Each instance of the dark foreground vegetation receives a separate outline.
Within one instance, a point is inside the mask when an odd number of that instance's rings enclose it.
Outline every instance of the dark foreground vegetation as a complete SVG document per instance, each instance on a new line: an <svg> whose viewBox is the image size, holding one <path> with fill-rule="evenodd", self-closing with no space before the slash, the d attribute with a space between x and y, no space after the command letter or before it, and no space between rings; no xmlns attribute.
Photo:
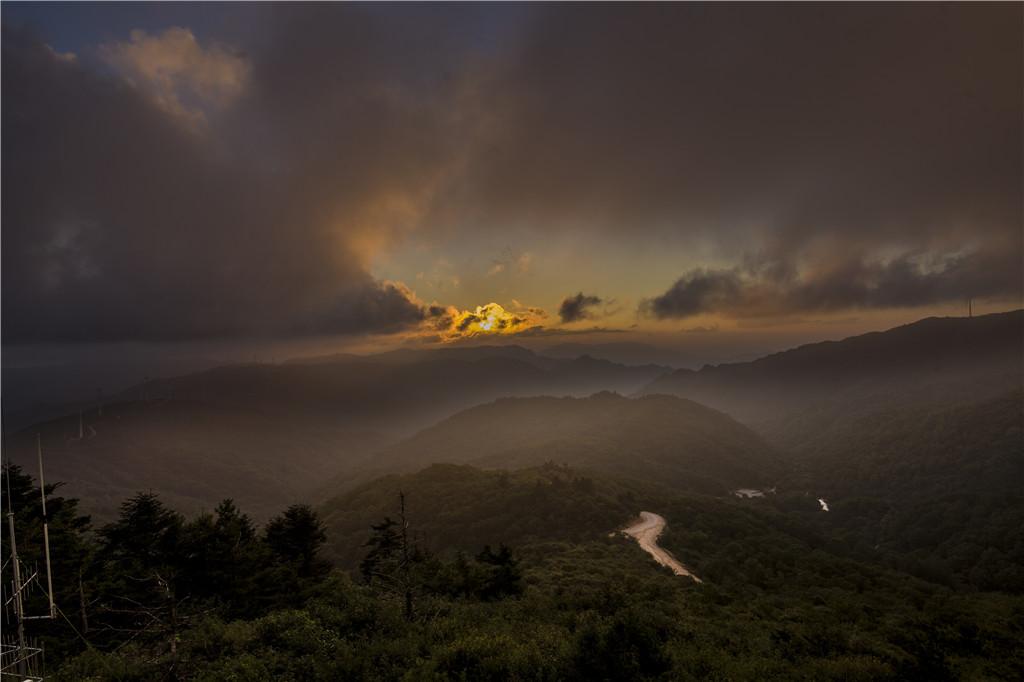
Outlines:
<svg viewBox="0 0 1024 682"><path fill-rule="evenodd" d="M207 514L185 519L148 493L124 501L118 520L94 530L73 501L50 491L48 504L59 620L29 623L46 644L49 673L59 680L274 680L406 679L517 680L740 679L877 680L1014 679L1024 678L1024 598L1011 592L983 591L969 584L922 579L860 555L841 530L833 532L795 498L752 503L689 495L683 497L550 464L523 472L483 472L467 467L435 467L409 477L391 477L324 508L329 529L311 507L293 506L259 529L229 500ZM662 542L705 580L701 585L659 568L634 542L613 532L647 503L670 521ZM30 478L14 468L10 480L23 558L40 555L40 506ZM467 524L481 509L481 489L507 514L484 525ZM500 527L520 514L529 524ZM37 590L29 607L46 609Z"/></svg>

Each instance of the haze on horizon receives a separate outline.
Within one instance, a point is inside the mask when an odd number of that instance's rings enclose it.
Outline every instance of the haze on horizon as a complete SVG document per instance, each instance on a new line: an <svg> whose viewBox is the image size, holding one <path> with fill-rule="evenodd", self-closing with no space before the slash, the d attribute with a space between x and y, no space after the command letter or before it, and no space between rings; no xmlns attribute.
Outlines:
<svg viewBox="0 0 1024 682"><path fill-rule="evenodd" d="M59 363L69 358L120 358L128 347L179 353L273 357L291 354L489 341L537 345L642 341L719 361L901 324L931 315L964 315L969 298L981 313L1022 307L1021 14L1020 5L860 5L763 7L728 5L381 5L5 4L3 15L3 341L7 364Z"/></svg>
<svg viewBox="0 0 1024 682"><path fill-rule="evenodd" d="M1022 3L28 3L0 2L0 320L3 504L0 677L24 680L810 680L1024 680L1024 32Z"/></svg>

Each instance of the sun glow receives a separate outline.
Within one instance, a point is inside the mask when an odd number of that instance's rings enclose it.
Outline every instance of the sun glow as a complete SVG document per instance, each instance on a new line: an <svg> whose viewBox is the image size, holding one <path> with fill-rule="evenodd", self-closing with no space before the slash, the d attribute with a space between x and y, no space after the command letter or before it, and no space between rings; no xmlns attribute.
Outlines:
<svg viewBox="0 0 1024 682"><path fill-rule="evenodd" d="M535 308L528 308L520 310L507 310L498 303L492 302L482 306L478 306L473 310L458 311L450 308L449 315L450 322L444 334L445 341L480 335L503 335L519 333L538 325L546 315L542 310Z"/></svg>

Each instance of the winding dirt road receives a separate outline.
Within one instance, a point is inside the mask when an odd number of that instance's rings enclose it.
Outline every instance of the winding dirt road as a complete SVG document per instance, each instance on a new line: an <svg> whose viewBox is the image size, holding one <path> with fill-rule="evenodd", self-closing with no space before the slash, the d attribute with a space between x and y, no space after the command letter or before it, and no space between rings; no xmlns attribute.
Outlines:
<svg viewBox="0 0 1024 682"><path fill-rule="evenodd" d="M623 530L622 532L636 539L642 549L650 554L659 564L669 567L676 575L687 576L699 583L703 582L672 556L670 552L662 548L656 543L667 522L662 516L642 510L639 522Z"/></svg>

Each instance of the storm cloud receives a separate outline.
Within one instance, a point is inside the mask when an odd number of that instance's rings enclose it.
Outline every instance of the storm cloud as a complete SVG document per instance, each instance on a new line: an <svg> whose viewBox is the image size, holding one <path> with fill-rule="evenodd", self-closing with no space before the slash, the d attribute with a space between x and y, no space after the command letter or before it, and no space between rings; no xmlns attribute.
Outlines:
<svg viewBox="0 0 1024 682"><path fill-rule="evenodd" d="M941 303L965 302L970 298L1000 297L1014 290L1014 277L1020 264L1016 253L990 251L934 258L921 254L901 255L885 262L873 262L863 258L841 256L831 262L819 262L817 269L800 274L789 268L751 266L717 270L699 269L687 273L662 294L641 302L640 312L661 319L681 319L705 313L719 313L738 318L793 315L798 313L877 308L915 307Z"/></svg>
<svg viewBox="0 0 1024 682"><path fill-rule="evenodd" d="M444 145L442 114L423 113L435 104L430 97L395 102L387 86L402 91L403 72L366 74L367 64L349 64L348 69L377 81L337 94L322 89L340 58L328 33L309 34L297 56L284 36L261 56L243 57L216 46L202 47L185 29L172 29L160 37L134 33L129 44L103 46L99 64L60 56L27 33L5 28L3 49L4 137L3 271L4 341L10 343L197 339L259 335L276 336L394 331L419 324L425 309L402 284L374 281L364 261L416 211L416 197L434 182L438 149ZM306 30L285 20L281 32ZM415 129L423 133L412 140L401 131ZM296 77L318 79L300 88ZM300 95L318 97L316 101L296 102ZM293 63L273 51L288 51Z"/></svg>
<svg viewBox="0 0 1024 682"><path fill-rule="evenodd" d="M568 5L540 9L520 51L499 75L495 92L500 117L490 155L479 158L479 187L488 207L562 218L566 223L587 220L618 230L744 233L742 229L835 232L853 227L875 239L898 227L904 236L926 234L967 216L984 223L1019 216L1020 127L1020 7L851 5L837 7L673 4L638 6L609 4L584 8Z"/></svg>
<svg viewBox="0 0 1024 682"><path fill-rule="evenodd" d="M394 332L463 324L480 300L456 320L446 301L422 301L404 284L371 275L376 258L413 236L425 240L496 233L493 241L530 244L529 259L501 261L501 271L542 275L544 236L567 235L586 245L664 244L709 265L694 270L691 257L641 304L642 313L661 320L714 312L741 317L799 311L927 305L969 296L1020 299L1022 275L1022 7L1014 4L812 5L713 4L461 6L347 5L280 5L261 9L259 36L224 42L183 25L129 33L66 56L29 33L5 26L3 46L3 337L5 343L194 339ZM579 320L594 303L581 293L562 302L562 321Z"/></svg>
<svg viewBox="0 0 1024 682"><path fill-rule="evenodd" d="M525 224L541 215L545 229L580 229L586 244L604 240L674 244L725 265L695 272L680 267L681 281L645 306L659 317L697 311L743 311L756 301L764 310L925 305L975 295L1020 302L1022 274L1022 63L1021 8L992 5L735 5L672 4L629 6L609 4L582 9L568 4L544 11L500 89L502 119L491 154L474 169L475 187L487 211L503 210ZM745 272L750 261L759 263L757 272Z"/></svg>

